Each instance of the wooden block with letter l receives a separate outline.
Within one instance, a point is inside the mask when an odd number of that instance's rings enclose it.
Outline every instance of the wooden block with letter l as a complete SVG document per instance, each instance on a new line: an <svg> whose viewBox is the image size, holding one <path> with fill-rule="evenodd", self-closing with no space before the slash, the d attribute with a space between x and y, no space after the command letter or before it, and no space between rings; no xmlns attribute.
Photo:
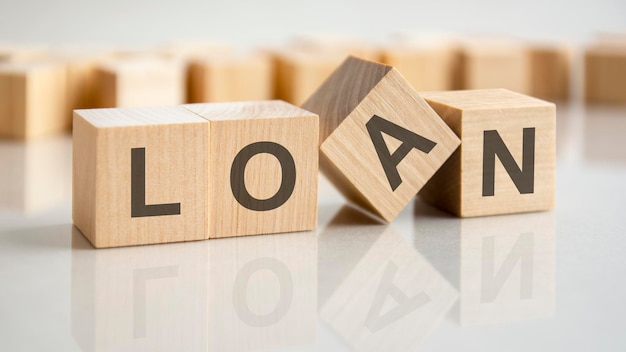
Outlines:
<svg viewBox="0 0 626 352"><path fill-rule="evenodd" d="M250 53L251 54L197 57L190 60L189 67L189 102L195 103L208 102L267 100L273 98L273 70L271 58L267 55Z"/></svg>
<svg viewBox="0 0 626 352"><path fill-rule="evenodd" d="M556 111L554 104L503 89L419 93L461 138L462 145L420 192L420 196L426 201L461 217L467 217L548 210L554 207L555 187L555 136Z"/></svg>
<svg viewBox="0 0 626 352"><path fill-rule="evenodd" d="M73 222L96 248L207 239L208 230L209 142L209 124L207 120L181 107L133 108L76 110L74 114L73 155Z"/></svg>
<svg viewBox="0 0 626 352"><path fill-rule="evenodd" d="M319 120L317 115L281 101L194 104L184 105L186 109L209 120L211 127L210 138L209 187L208 196L210 212L209 219L209 238L214 238L311 230L317 227L318 137Z"/></svg>
<svg viewBox="0 0 626 352"><path fill-rule="evenodd" d="M349 57L309 99L302 107L320 115L320 167L323 172L348 199L388 221L394 218L459 145L459 140L435 112L415 91L395 68L385 65Z"/></svg>
<svg viewBox="0 0 626 352"><path fill-rule="evenodd" d="M185 102L185 73L183 64L180 60L154 57L142 57L112 60L100 65L97 70L98 90L98 106L106 108L148 106L161 106L181 104Z"/></svg>
<svg viewBox="0 0 626 352"><path fill-rule="evenodd" d="M67 130L70 124L70 119L66 112L66 66L57 62L34 62L32 63L6 63L0 64L0 137L23 139L61 133Z"/></svg>

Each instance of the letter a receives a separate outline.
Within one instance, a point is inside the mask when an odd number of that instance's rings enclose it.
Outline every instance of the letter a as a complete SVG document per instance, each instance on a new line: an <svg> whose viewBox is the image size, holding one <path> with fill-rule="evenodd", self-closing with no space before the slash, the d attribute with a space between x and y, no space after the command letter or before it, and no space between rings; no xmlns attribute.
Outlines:
<svg viewBox="0 0 626 352"><path fill-rule="evenodd" d="M367 129L392 190L395 191L402 181L396 167L406 156L412 149L417 149L427 154L435 147L436 143L402 127L395 124L376 115L374 115L366 124ZM381 131L403 142L392 155L390 152L384 140Z"/></svg>

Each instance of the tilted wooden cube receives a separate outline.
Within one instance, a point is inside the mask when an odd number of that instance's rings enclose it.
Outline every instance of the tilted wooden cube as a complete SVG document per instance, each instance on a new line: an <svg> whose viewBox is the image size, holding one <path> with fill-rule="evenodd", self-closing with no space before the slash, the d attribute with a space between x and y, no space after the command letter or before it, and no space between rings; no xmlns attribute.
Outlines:
<svg viewBox="0 0 626 352"><path fill-rule="evenodd" d="M606 41L596 43L587 48L585 52L585 97L588 102L597 103L603 103L622 104L626 103L626 38L621 42L616 39L610 42Z"/></svg>
<svg viewBox="0 0 626 352"><path fill-rule="evenodd" d="M209 124L207 120L181 107L162 108L134 108L79 110L74 112L73 158L73 219L75 224L95 247L109 247L207 239L208 235L209 139Z"/></svg>
<svg viewBox="0 0 626 352"><path fill-rule="evenodd" d="M208 56L191 59L189 66L189 85L188 100L193 103L262 100L267 100L273 98L273 70L271 58L266 55L249 53L251 54L216 56Z"/></svg>
<svg viewBox="0 0 626 352"><path fill-rule="evenodd" d="M97 68L98 92L98 105L104 108L150 106L161 106L181 104L185 102L185 72L183 63L175 59L166 59L154 57L138 57L110 61L102 64Z"/></svg>
<svg viewBox="0 0 626 352"><path fill-rule="evenodd" d="M459 145L459 140L435 112L415 91L399 72L390 66L350 57L343 63L302 107L320 115L320 165L323 172L347 198L388 221L394 218Z"/></svg>
<svg viewBox="0 0 626 352"><path fill-rule="evenodd" d="M40 136L62 133L70 127L70 118L67 114L66 105L66 69L63 64L56 62L34 62L32 63L6 63L0 64L0 137L5 137L21 139L27 139Z"/></svg>
<svg viewBox="0 0 626 352"><path fill-rule="evenodd" d="M250 235L309 230L317 227L318 136L318 115L281 101L256 102L189 104L185 108L209 120L211 127L210 137L209 188L209 238Z"/></svg>
<svg viewBox="0 0 626 352"><path fill-rule="evenodd" d="M555 132L556 113L554 104L503 89L420 93L461 139L462 145L420 192L421 198L461 217L490 215L547 210L553 208L555 193Z"/></svg>

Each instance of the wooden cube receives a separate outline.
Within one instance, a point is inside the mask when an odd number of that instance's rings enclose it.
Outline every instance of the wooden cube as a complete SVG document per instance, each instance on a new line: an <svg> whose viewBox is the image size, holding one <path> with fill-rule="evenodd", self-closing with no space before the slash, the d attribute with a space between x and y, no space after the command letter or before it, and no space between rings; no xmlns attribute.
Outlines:
<svg viewBox="0 0 626 352"><path fill-rule="evenodd" d="M9 43L0 43L0 62L36 62L48 59L49 53L46 47L34 45L24 45Z"/></svg>
<svg viewBox="0 0 626 352"><path fill-rule="evenodd" d="M198 104L184 105L186 109L209 120L211 129L208 145L210 150L208 199L210 211L208 238L214 238L310 230L317 227L318 132L318 116L312 113L281 101L253 102Z"/></svg>
<svg viewBox="0 0 626 352"><path fill-rule="evenodd" d="M209 342L209 296L208 291L211 286L209 272L209 241L178 243L162 246L143 246L120 248L109 250L95 250L73 225L71 245L71 296L71 334L82 351L131 351L135 350L154 351L207 351ZM212 284L220 285L213 280Z"/></svg>
<svg viewBox="0 0 626 352"><path fill-rule="evenodd" d="M452 89L454 82L455 64L457 60L457 48L451 43L444 42L442 43L400 43L387 46L383 52L382 61L386 64L395 67L417 91L436 90L445 90Z"/></svg>
<svg viewBox="0 0 626 352"><path fill-rule="evenodd" d="M142 58L115 60L99 65L97 72L98 86L98 106L111 108L116 107L161 106L181 104L185 102L185 73L183 64L180 60L143 57Z"/></svg>
<svg viewBox="0 0 626 352"><path fill-rule="evenodd" d="M310 34L306 35L299 35L291 39L289 43L289 47L297 50L309 53L332 53L347 56L351 55L366 60L377 61L381 61L381 50L375 45L354 37L339 35L315 34Z"/></svg>
<svg viewBox="0 0 626 352"><path fill-rule="evenodd" d="M388 66L351 57L346 60L302 107L320 115L320 162L322 171L347 198L389 222L393 219L459 145L459 140L441 119L415 91L396 69Z"/></svg>
<svg viewBox="0 0 626 352"><path fill-rule="evenodd" d="M587 48L585 52L585 97L588 102L597 103L603 103L622 104L626 103L626 39L624 42L598 43Z"/></svg>
<svg viewBox="0 0 626 352"><path fill-rule="evenodd" d="M333 275L320 275L319 288L319 318L347 343L353 349L359 351L384 351L394 346L393 350L414 352L428 333L434 330L459 297L457 290L391 226L374 225L350 208L346 207L341 209L318 238L320 272L331 273Z"/></svg>
<svg viewBox="0 0 626 352"><path fill-rule="evenodd" d="M218 55L220 56L225 55L230 55L234 49L230 45L216 41L204 40L177 40L164 43L158 46L158 52L166 57L185 59L189 59L197 57L202 57Z"/></svg>
<svg viewBox="0 0 626 352"><path fill-rule="evenodd" d="M459 216L466 217L546 210L553 208L555 193L555 104L502 89L420 93L461 139L462 145L429 182L420 193L423 199Z"/></svg>
<svg viewBox="0 0 626 352"><path fill-rule="evenodd" d="M548 43L544 44L533 44L529 46L530 84L530 92L532 96L553 101L566 101L569 97L570 92L571 58L571 50L566 46Z"/></svg>
<svg viewBox="0 0 626 352"><path fill-rule="evenodd" d="M195 103L206 102L216 102L262 100L268 100L273 98L273 70L271 58L265 55L257 54L250 54L238 56L211 56L199 57L192 59L189 65L190 75L190 81L189 102Z"/></svg>
<svg viewBox="0 0 626 352"><path fill-rule="evenodd" d="M134 108L79 110L74 113L73 164L73 221L96 248L208 239L209 137L209 125L208 121L181 107L160 108Z"/></svg>
<svg viewBox="0 0 626 352"><path fill-rule="evenodd" d="M291 50L282 50L274 53L275 77L275 97L296 105L301 105L322 84L341 63L347 57L343 54L331 53L316 53Z"/></svg>
<svg viewBox="0 0 626 352"><path fill-rule="evenodd" d="M471 39L461 44L461 48L458 72L457 84L453 89L476 89L503 88L524 94L530 93L530 68L527 47L522 43L514 40L500 39Z"/></svg>
<svg viewBox="0 0 626 352"><path fill-rule="evenodd" d="M208 269L209 285L208 305L209 309L209 351L245 351L283 349L289 347L316 345L317 315L317 265L317 234L313 231L297 233L268 236L257 236L221 239L216 241L208 241L209 257Z"/></svg>
<svg viewBox="0 0 626 352"><path fill-rule="evenodd" d="M41 136L61 133L68 129L70 122L70 118L67 114L66 105L66 69L63 64L55 62L37 62L35 63L8 63L0 64L0 137L24 139Z"/></svg>

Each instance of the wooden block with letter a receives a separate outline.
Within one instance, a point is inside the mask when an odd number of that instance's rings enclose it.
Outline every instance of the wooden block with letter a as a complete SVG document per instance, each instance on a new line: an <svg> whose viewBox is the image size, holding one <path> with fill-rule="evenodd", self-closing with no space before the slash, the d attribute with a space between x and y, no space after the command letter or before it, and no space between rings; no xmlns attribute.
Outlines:
<svg viewBox="0 0 626 352"><path fill-rule="evenodd" d="M482 90L420 93L461 139L462 145L419 193L424 200L461 217L466 217L546 210L553 208L555 192L555 134L556 112L554 104L503 89L488 89Z"/></svg>
<svg viewBox="0 0 626 352"><path fill-rule="evenodd" d="M302 107L320 115L320 164L323 172L347 198L388 221L394 218L459 145L459 140L435 112L415 91L395 68L385 65L349 57L310 98Z"/></svg>
<svg viewBox="0 0 626 352"><path fill-rule="evenodd" d="M270 57L266 55L250 53L252 54L196 57L190 60L189 69L189 101L193 103L262 100L267 100L273 98L273 69Z"/></svg>
<svg viewBox="0 0 626 352"><path fill-rule="evenodd" d="M154 106L177 105L185 102L185 73L183 63L176 59L166 59L155 57L141 57L113 60L98 66L97 76L99 86L98 93L98 106L107 108L120 107Z"/></svg>
<svg viewBox="0 0 626 352"><path fill-rule="evenodd" d="M96 248L207 239L208 225L209 147L209 124L207 120L181 107L160 108L134 108L78 110L74 113L73 159L73 222Z"/></svg>
<svg viewBox="0 0 626 352"><path fill-rule="evenodd" d="M626 104L626 35L621 42L617 37L611 41L605 40L595 43L586 49L585 54L585 97L588 102L599 103Z"/></svg>
<svg viewBox="0 0 626 352"><path fill-rule="evenodd" d="M0 137L23 139L60 133L68 129L70 122L70 118L67 114L66 107L66 66L57 62L33 62L31 63L6 63L0 64Z"/></svg>
<svg viewBox="0 0 626 352"><path fill-rule="evenodd" d="M317 115L281 101L260 101L253 102L194 104L184 105L185 108L209 120L211 127L209 142L211 153L208 197L210 210L209 221L209 238L250 235L309 230L316 228L317 219L318 146L317 142L319 121Z"/></svg>

